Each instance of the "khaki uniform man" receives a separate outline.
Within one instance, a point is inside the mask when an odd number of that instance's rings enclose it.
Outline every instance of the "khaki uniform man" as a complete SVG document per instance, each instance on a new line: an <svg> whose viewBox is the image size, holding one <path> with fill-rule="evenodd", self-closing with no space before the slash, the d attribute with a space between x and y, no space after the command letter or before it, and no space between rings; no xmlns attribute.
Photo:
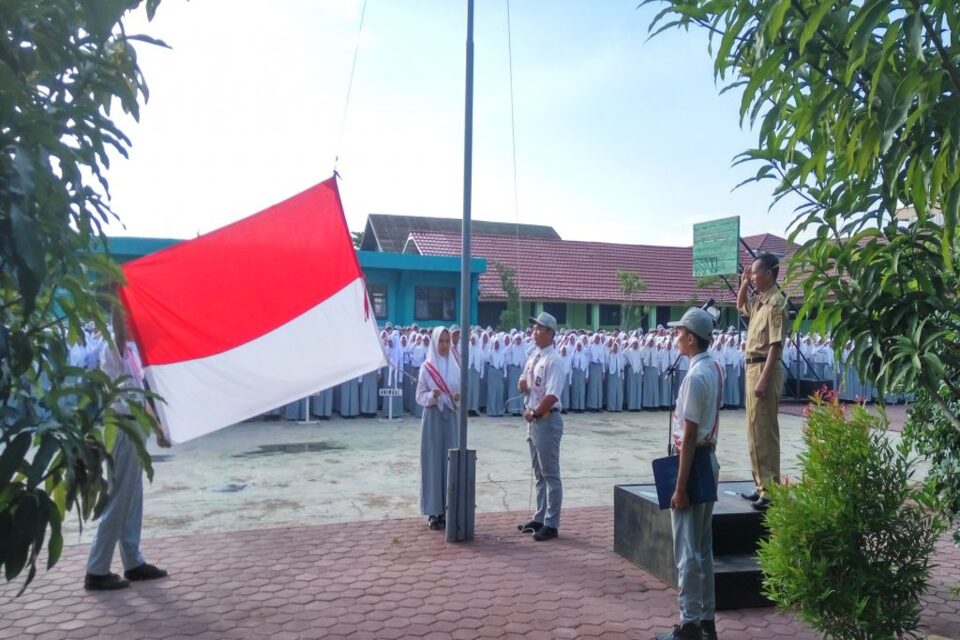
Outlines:
<svg viewBox="0 0 960 640"><path fill-rule="evenodd" d="M744 275L738 297L738 311L750 319L746 343L746 378L745 385L748 443L755 486L755 492L742 494L743 498L751 501L754 508L763 512L769 504L767 493L770 487L780 482L780 453L778 411L779 400L783 388L784 372L780 362L786 338L788 320L786 299L775 284L779 267L778 259L770 254L761 254ZM752 295L748 295L748 285L752 282L757 291Z"/></svg>

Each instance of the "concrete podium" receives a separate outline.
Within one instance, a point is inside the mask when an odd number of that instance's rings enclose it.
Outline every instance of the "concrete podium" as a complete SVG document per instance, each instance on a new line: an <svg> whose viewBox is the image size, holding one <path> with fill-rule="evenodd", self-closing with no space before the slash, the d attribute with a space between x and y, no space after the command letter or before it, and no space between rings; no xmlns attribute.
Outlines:
<svg viewBox="0 0 960 640"><path fill-rule="evenodd" d="M713 512L713 540L717 610L770 606L774 604L761 594L761 573L755 556L760 540L767 536L762 513L753 510L748 502L738 495L742 492L754 491L753 481L738 482L720 482L718 489L718 499ZM614 489L614 548L617 553L672 586L677 588L677 571L674 558L670 510L659 510L655 484L638 484L634 485L616 485Z"/></svg>

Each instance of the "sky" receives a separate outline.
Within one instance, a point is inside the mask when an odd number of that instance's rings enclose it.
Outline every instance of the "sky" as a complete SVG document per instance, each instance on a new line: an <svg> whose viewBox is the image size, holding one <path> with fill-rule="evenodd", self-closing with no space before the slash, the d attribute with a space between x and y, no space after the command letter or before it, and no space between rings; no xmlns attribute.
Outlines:
<svg viewBox="0 0 960 640"><path fill-rule="evenodd" d="M463 174L466 0L368 0L361 31L362 0L164 0L151 23L142 11L126 18L127 33L144 33L167 42L171 50L137 43L138 58L151 94L138 122L121 117L121 127L133 141L129 159L117 158L108 172L113 207L123 222L110 227L109 234L187 239L246 217L329 178L336 166L349 227L360 232L369 213L459 217L463 210ZM768 212L773 182L732 189L757 168L731 166L735 155L755 143L756 133L739 128L739 92L719 93L704 31L668 31L648 41L648 26L658 6L637 8L638 0L513 0L508 38L507 0L476 0L472 215L474 219L552 225L564 239L651 244L691 245L694 222L741 215L741 235L770 232L783 236L792 216L789 201ZM510 61L512 47L514 134L511 127ZM348 102L347 94L355 51L356 66Z"/></svg>

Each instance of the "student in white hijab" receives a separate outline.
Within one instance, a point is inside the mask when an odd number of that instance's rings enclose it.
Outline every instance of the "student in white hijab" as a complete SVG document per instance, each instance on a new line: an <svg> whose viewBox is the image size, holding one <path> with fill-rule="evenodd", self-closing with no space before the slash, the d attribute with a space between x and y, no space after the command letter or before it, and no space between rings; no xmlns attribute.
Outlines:
<svg viewBox="0 0 960 640"><path fill-rule="evenodd" d="M567 342L563 341L560 347L559 352L564 378L564 382L560 400L562 409L561 413L566 413L570 398L571 393L572 371L572 364L573 356Z"/></svg>
<svg viewBox="0 0 960 640"><path fill-rule="evenodd" d="M674 396L674 380L669 371L673 361L669 352L670 339L664 334L658 344L657 353L659 364L658 368L660 383L660 404L661 408L668 408L672 405Z"/></svg>
<svg viewBox="0 0 960 640"><path fill-rule="evenodd" d="M486 415L493 417L498 417L504 414L504 402L506 367L506 361L500 336L494 336L491 341L492 347L488 354L486 374L486 396L487 400Z"/></svg>
<svg viewBox="0 0 960 640"><path fill-rule="evenodd" d="M467 394L467 408L470 415L475 416L479 415L481 404L481 396L486 395L481 392L484 381L485 369L485 357L479 346L476 333L471 333L470 340L468 369L469 383Z"/></svg>
<svg viewBox="0 0 960 640"><path fill-rule="evenodd" d="M643 372L642 355L639 349L639 339L633 338L630 342L628 348L622 353L625 361L625 395L626 407L628 411L639 411L642 407L642 390Z"/></svg>
<svg viewBox="0 0 960 640"><path fill-rule="evenodd" d="M423 408L416 400L416 385L419 378L420 369L426 359L428 351L427 346L427 336L416 333L412 339L413 345L410 354L410 363L411 369L410 378L405 378L405 384L409 384L409 395L413 400L410 410L413 415L417 418L422 418ZM406 387L403 393L407 394Z"/></svg>
<svg viewBox="0 0 960 640"><path fill-rule="evenodd" d="M459 368L450 352L451 342L449 331L443 327L433 329L428 356L420 370L416 394L418 403L424 408L421 424L421 470L420 499L421 513L428 516L428 525L433 531L445 528L447 451L457 445L457 407L460 401Z"/></svg>
<svg viewBox="0 0 960 640"><path fill-rule="evenodd" d="M505 339L504 354L506 365L506 393L508 397L506 411L512 415L518 417L522 414L523 404L522 397L514 391L517 387L523 367L526 361L526 349L523 343L522 334L516 332L511 339L510 335Z"/></svg>
<svg viewBox="0 0 960 640"><path fill-rule="evenodd" d="M659 359L653 334L649 334L642 349L642 359L644 367L644 377L642 387L642 407L645 409L657 410L660 406L660 392Z"/></svg>
<svg viewBox="0 0 960 640"><path fill-rule="evenodd" d="M590 364L588 355L585 350L586 344L586 339L585 335L582 341L575 341L571 358L570 410L576 413L580 413L584 411L585 407L586 391L586 382Z"/></svg>
<svg viewBox="0 0 960 640"><path fill-rule="evenodd" d="M607 363L605 368L606 378L606 410L612 412L618 412L622 411L623 405L623 373L624 361L618 341L613 341L607 356Z"/></svg>
<svg viewBox="0 0 960 640"><path fill-rule="evenodd" d="M600 333L594 335L593 341L589 348L589 354L590 364L587 378L586 407L587 411L596 412L601 411L603 400L603 388L605 357L605 349Z"/></svg>

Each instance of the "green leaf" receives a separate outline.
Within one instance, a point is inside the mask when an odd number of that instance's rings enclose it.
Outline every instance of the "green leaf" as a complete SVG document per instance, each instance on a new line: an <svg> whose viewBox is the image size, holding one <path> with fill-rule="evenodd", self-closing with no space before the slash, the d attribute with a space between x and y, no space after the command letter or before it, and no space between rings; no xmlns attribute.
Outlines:
<svg viewBox="0 0 960 640"><path fill-rule="evenodd" d="M4 489L9 483L14 474L19 468L31 446L32 438L31 434L27 432L20 432L0 454L0 490Z"/></svg>
<svg viewBox="0 0 960 640"><path fill-rule="evenodd" d="M768 20L766 29L766 33L769 40L773 41L776 37L783 25L787 11L791 8L791 0L779 0L768 14Z"/></svg>
<svg viewBox="0 0 960 640"><path fill-rule="evenodd" d="M32 489L38 486L53 457L59 451L60 445L59 441L51 434L44 435L31 463L27 475L27 481L28 489Z"/></svg>
<svg viewBox="0 0 960 640"><path fill-rule="evenodd" d="M822 1L817 8L809 18L800 35L798 48L801 55L804 51L807 44L817 31L824 18L831 9L833 3L828 1Z"/></svg>
<svg viewBox="0 0 960 640"><path fill-rule="evenodd" d="M925 60L922 43L922 24L920 10L909 13L904 22L904 28L906 35L906 40L909 46L909 50L914 57L921 62L925 62Z"/></svg>

